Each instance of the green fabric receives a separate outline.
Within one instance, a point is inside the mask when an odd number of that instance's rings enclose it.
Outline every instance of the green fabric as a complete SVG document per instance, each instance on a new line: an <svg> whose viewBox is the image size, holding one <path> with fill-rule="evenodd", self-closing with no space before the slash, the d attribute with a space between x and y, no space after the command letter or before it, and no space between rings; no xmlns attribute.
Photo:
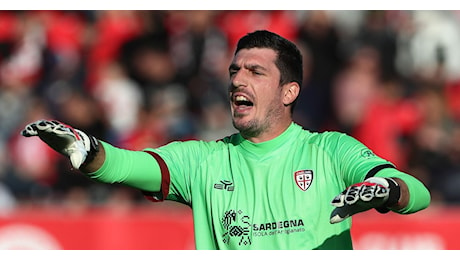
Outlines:
<svg viewBox="0 0 460 260"><path fill-rule="evenodd" d="M298 124L292 124L283 134L272 140L262 143L253 143L236 134L215 142L192 141L184 142L174 142L160 148L150 150L159 154L165 161L170 172L171 182L168 199L184 202L193 208L196 245L198 249L353 249L350 236L351 218L337 224L329 224L330 213L333 209L330 203L333 197L350 185L364 180L367 173L377 166L391 163L376 156L366 147L355 139L347 135L335 132L314 133L304 130ZM310 186L303 190L295 179L295 172L312 173ZM405 213L422 209L430 203L423 195L418 205L411 206Z"/></svg>
<svg viewBox="0 0 460 260"><path fill-rule="evenodd" d="M403 214L407 214L416 212L421 210L427 207L431 201L431 197L429 192L427 188L418 180L414 177L410 175L401 172L395 169L383 169L376 174L376 176L383 177L396 177L401 179L407 184L410 194L409 201L408 205L404 208L399 210L393 210L396 212Z"/></svg>
<svg viewBox="0 0 460 260"><path fill-rule="evenodd" d="M117 148L105 142L100 141L104 147L106 155L106 158L103 165L98 171L88 174L89 177L105 183L120 183L140 190L152 192L159 192L162 178L161 177L160 168L153 157L147 153L140 151L131 151Z"/></svg>
<svg viewBox="0 0 460 260"><path fill-rule="evenodd" d="M168 168L161 174L157 161L148 153L121 150L104 143L107 153L106 161L101 169L90 176L101 181L111 183L124 183L142 190L158 192L162 183L168 194L166 199L178 201L192 207L196 249L353 249L350 233L352 218L336 224L330 224L329 220L333 207L330 201L351 184L362 182L370 171L376 167L391 163L377 156L360 142L350 136L336 132L313 133L303 129L294 122L283 134L272 140L261 143L253 143L242 138L240 134L235 134L221 140L209 142L201 141L174 142L158 148L146 150L159 154ZM406 181L412 194L409 206L401 211L405 215L427 207L430 203L428 191L417 179L396 170L386 168L377 173L378 176L398 177Z"/></svg>

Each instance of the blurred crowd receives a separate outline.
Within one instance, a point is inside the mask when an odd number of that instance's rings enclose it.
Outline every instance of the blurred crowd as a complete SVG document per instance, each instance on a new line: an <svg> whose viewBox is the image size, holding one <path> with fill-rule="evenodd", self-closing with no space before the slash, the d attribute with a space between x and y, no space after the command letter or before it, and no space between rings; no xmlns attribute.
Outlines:
<svg viewBox="0 0 460 260"><path fill-rule="evenodd" d="M271 30L297 43L304 55L305 80L294 116L296 122L313 131L338 130L354 136L372 149L377 154L395 163L397 167L421 179L432 193L434 203L446 205L460 205L460 11L349 11L322 11L318 10L290 11L243 10L164 11L131 10L58 11L0 11L0 207L2 211L30 205L82 207L97 205L130 205L147 202L138 192L122 186L96 183L71 168L70 162L36 138L24 138L19 133L26 124L39 119L57 119L120 147L133 150L159 146L174 140L214 140L236 132L231 123L227 98L228 68L237 40L246 33L258 29Z"/></svg>

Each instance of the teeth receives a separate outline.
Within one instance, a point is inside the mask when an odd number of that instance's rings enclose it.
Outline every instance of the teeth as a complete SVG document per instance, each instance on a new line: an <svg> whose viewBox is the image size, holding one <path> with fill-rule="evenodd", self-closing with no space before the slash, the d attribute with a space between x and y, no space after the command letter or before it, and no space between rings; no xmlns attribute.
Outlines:
<svg viewBox="0 0 460 260"><path fill-rule="evenodd" d="M235 99L237 101L249 101L245 98L247 97L241 96L236 96Z"/></svg>

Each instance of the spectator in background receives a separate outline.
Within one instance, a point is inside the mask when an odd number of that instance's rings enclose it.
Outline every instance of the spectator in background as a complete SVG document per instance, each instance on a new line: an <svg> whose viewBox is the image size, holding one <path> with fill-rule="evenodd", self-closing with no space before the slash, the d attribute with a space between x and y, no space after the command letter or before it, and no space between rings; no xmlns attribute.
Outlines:
<svg viewBox="0 0 460 260"><path fill-rule="evenodd" d="M6 216L14 210L16 209L17 205L17 201L14 195L12 194L7 186L0 182L0 216L4 215L5 216Z"/></svg>
<svg viewBox="0 0 460 260"><path fill-rule="evenodd" d="M411 131L417 122L417 110L409 103L403 102L399 82L394 80L383 81L381 77L382 70L379 51L372 46L365 46L356 50L345 67L336 78L333 88L334 109L337 116L337 129L346 132L360 140L374 151L378 155L393 162L402 169L406 169L406 159L405 148L401 140L407 131Z"/></svg>
<svg viewBox="0 0 460 260"><path fill-rule="evenodd" d="M61 97L55 97L60 101L56 103L56 110L60 112L53 115L61 120L65 120L79 126L83 129L87 129L87 131L95 131L109 140L110 138L106 116L100 112L99 105L96 100L90 94L68 86L66 91L61 93ZM96 202L96 196L102 197L98 200L103 200L108 198L110 192L116 191L117 187L106 188L106 186L92 183L84 179L78 178L74 171L65 160L60 159L57 164L59 173L56 177L55 181L52 186L55 193L59 197L71 196L75 194L79 194L79 196L74 198L80 200L79 205L83 202L90 204L91 201ZM83 193L79 190L87 190Z"/></svg>
<svg viewBox="0 0 460 260"><path fill-rule="evenodd" d="M431 189L436 200L446 203L460 203L460 192L458 188L460 181L460 159L458 151L458 143L459 123L453 120L448 109L446 101L441 88L425 83L424 85L420 85L416 97L421 115L421 121L419 125L412 135L412 142L410 162L410 166L415 174L419 175L426 185Z"/></svg>
<svg viewBox="0 0 460 260"><path fill-rule="evenodd" d="M409 11L402 14L398 28L398 44L396 66L397 70L408 82L410 93L418 103L421 114L421 122L410 137L412 145L410 149L410 167L414 168L413 173L422 177L433 192L435 201L448 204L460 202L460 197L458 191L458 182L460 174L460 158L458 154L458 141L457 137L459 120L457 107L458 93L456 87L460 81L460 34L458 18L451 11Z"/></svg>
<svg viewBox="0 0 460 260"><path fill-rule="evenodd" d="M295 11L287 10L232 10L228 11L222 12L218 21L218 25L226 34L229 40L229 47L232 51L236 46L237 40L248 32L260 29L266 29L272 31L276 31L277 33L290 40L295 40L297 37L298 24L297 26L297 14Z"/></svg>
<svg viewBox="0 0 460 260"><path fill-rule="evenodd" d="M168 22L172 23L170 31L170 38L171 54L173 61L176 66L181 79L187 82L198 75L202 75L203 77L222 78L225 70L221 62L226 62L230 59L229 54L229 46L226 34L216 24L216 19L220 12L205 10L193 11L195 12L177 11L170 11ZM172 27L178 23L179 26Z"/></svg>
<svg viewBox="0 0 460 260"><path fill-rule="evenodd" d="M144 16L140 16L142 11L124 10L101 10L96 13L94 22L87 27L88 33L88 45L86 63L86 85L90 93L91 89L99 80L100 70L104 70L105 66L110 64L117 59L120 52L120 48L125 42L142 35L145 29Z"/></svg>
<svg viewBox="0 0 460 260"><path fill-rule="evenodd" d="M23 144L16 134L17 128L23 121L33 119L35 114L40 117L49 114L46 106L41 98L33 95L36 84L42 75L43 50L45 46L44 28L36 12L28 11L3 11L0 16L0 23L4 25L1 30L2 54L0 61L0 147L6 151L0 153L5 156L0 164L3 168L0 172L0 180L20 204L28 202L32 199L37 201L46 197L51 190L51 186L55 178L56 170L55 163L57 159L54 154L51 154L49 149L40 144L32 145L27 152L37 156L28 157L34 160L26 159L24 153L19 152ZM36 157L41 157L42 161L36 161Z"/></svg>
<svg viewBox="0 0 460 260"><path fill-rule="evenodd" d="M351 54L345 65L334 79L332 96L335 113L337 115L336 128L351 135L356 126L363 120L364 114L369 106L377 90L380 80L379 54L373 47L362 47Z"/></svg>
<svg viewBox="0 0 460 260"><path fill-rule="evenodd" d="M189 93L186 87L182 82L179 77L177 68L174 63L170 52L169 35L156 33L139 36L125 43L121 49L121 62L130 77L134 79L140 87L144 98L143 102L148 116L155 118L156 124L155 129L159 130L162 135L165 135L165 140L194 138L196 133L196 127L187 108Z"/></svg>
<svg viewBox="0 0 460 260"><path fill-rule="evenodd" d="M342 65L342 56L340 52L340 37L330 13L322 10L304 12L302 19L299 23L299 28L297 34L297 41L305 53L305 82L295 112L295 118L297 122L310 129L315 130L326 130L335 119L332 101L332 82L336 77L338 72Z"/></svg>
<svg viewBox="0 0 460 260"><path fill-rule="evenodd" d="M352 135L370 147L374 147L376 153L381 155L389 160L393 160L397 166L408 171L408 158L410 151L408 145L408 140L410 137L419 126L421 119L420 112L414 101L410 98L403 97L403 84L399 79L395 78L380 82L364 113L362 120L353 130Z"/></svg>
<svg viewBox="0 0 460 260"><path fill-rule="evenodd" d="M216 24L216 20L220 12L206 10L194 11L196 12L172 11L169 12L169 23L181 25L171 29L170 41L172 58L177 70L180 78L187 89L189 97L187 107L194 114L195 118L199 120L208 102L203 99L221 99L226 96L226 86L227 68L222 64L227 64L230 59L230 54L228 40L226 35L220 27Z"/></svg>
<svg viewBox="0 0 460 260"><path fill-rule="evenodd" d="M390 79L397 76L395 67L397 34L391 22L391 11L381 10L364 11L364 19L352 43L352 48L360 48L360 46L370 46L376 50L379 54L379 58L380 76L382 79Z"/></svg>
<svg viewBox="0 0 460 260"><path fill-rule="evenodd" d="M407 77L411 77L431 79L441 76L449 82L460 80L460 39L460 34L458 18L454 16L454 13L449 11L411 11L408 15L403 24L399 28L398 35L397 68L400 73Z"/></svg>
<svg viewBox="0 0 460 260"><path fill-rule="evenodd" d="M144 97L140 86L132 79L127 76L125 71L121 65L115 61L111 64L108 64L98 77L100 79L94 87L93 94L94 98L98 102L106 117L109 129L109 139L123 147L126 145L122 143L126 136L132 133L139 123L139 115L144 106Z"/></svg>
<svg viewBox="0 0 460 260"><path fill-rule="evenodd" d="M85 89L84 68L85 64L85 51L87 46L86 37L86 31L87 27L90 23L87 13L75 11L37 11L36 16L42 29L44 40L46 44L43 49L43 60L41 66L42 68L40 77L36 85L37 92L47 98L47 102L52 102L54 92L58 89L57 85L61 82L65 82L79 89Z"/></svg>
<svg viewBox="0 0 460 260"><path fill-rule="evenodd" d="M455 121L460 122L460 79L457 80L448 82L447 81L444 90L444 95L446 98L447 105L449 110L452 117Z"/></svg>
<svg viewBox="0 0 460 260"><path fill-rule="evenodd" d="M42 145L41 142L24 143L21 137L13 134L6 145L8 153L5 154L6 160L10 163L6 165L6 170L1 177L1 180L14 196L16 198L18 205L38 204L52 200L53 187L58 177L58 161L61 160L55 152L47 147ZM34 120L45 117L46 118L51 116L48 106L40 98L33 98L30 100L24 100L26 110L23 120ZM27 145L27 150L23 147ZM67 163L67 169L69 168Z"/></svg>
<svg viewBox="0 0 460 260"><path fill-rule="evenodd" d="M16 15L16 19L12 22L16 30L10 39L8 40L10 45L9 53L1 60L0 69L0 75L2 82L9 81L9 84L21 85L27 88L32 88L40 77L42 68L41 67L43 59L42 53L46 43L44 32L45 28L34 11L19 11L13 13Z"/></svg>

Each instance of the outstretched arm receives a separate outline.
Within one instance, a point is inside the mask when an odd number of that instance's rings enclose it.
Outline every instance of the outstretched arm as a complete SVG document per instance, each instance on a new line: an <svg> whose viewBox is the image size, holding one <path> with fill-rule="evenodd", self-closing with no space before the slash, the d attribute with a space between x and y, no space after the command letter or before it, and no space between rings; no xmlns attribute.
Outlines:
<svg viewBox="0 0 460 260"><path fill-rule="evenodd" d="M37 136L43 141L56 151L69 158L73 167L81 171L91 178L106 183L120 183L143 191L152 192L160 192L162 178L161 171L157 161L151 154L141 151L133 151L117 148L107 143L98 140L94 137L87 134L79 130L55 120L38 120L38 121L28 124L22 132L23 136L28 137Z"/></svg>

